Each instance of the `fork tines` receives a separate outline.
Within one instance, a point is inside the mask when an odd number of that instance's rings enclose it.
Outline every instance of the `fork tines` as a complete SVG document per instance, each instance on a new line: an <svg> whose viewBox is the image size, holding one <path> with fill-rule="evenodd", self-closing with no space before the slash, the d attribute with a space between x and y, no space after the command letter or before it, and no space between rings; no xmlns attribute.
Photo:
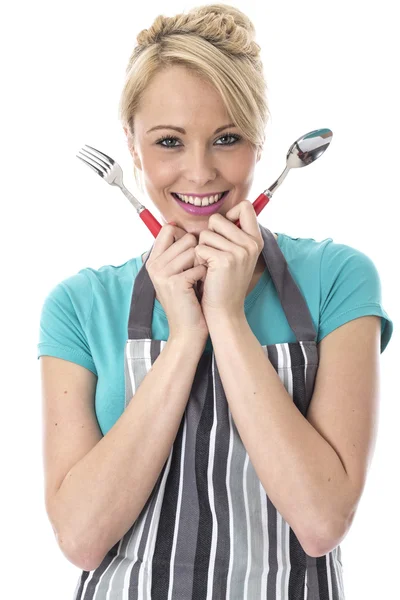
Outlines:
<svg viewBox="0 0 400 600"><path fill-rule="evenodd" d="M93 150L102 156L107 160L109 161L111 165L113 165L115 161L110 157L104 153L99 150L94 148L89 145L86 144L84 147L84 148L87 147Z"/></svg>
<svg viewBox="0 0 400 600"><path fill-rule="evenodd" d="M88 166L93 169L96 173L102 177L104 177L106 172L107 172L112 168L115 163L113 159L99 150L89 145L84 145L78 152L82 155L77 154L76 157L78 158ZM91 150L87 150L88 147ZM100 157L104 157L104 160Z"/></svg>

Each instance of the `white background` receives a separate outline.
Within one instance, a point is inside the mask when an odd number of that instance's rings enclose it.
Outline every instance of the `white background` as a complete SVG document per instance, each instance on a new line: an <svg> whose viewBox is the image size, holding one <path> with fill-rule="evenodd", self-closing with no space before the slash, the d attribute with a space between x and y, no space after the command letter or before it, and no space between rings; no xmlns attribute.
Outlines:
<svg viewBox="0 0 400 600"><path fill-rule="evenodd" d="M135 194L133 166L117 111L126 65L139 31L150 26L159 13L169 16L194 6L184 2L143 2L72 0L65 2L6 3L1 26L1 174L2 212L1 224L2 278L1 308L2 326L1 362L2 438L2 597L71 600L80 570L67 560L58 548L44 508L40 374L36 351L41 306L51 287L82 268L121 264L149 248L154 239L123 194L106 183L74 156L87 143L111 155L123 168L125 185ZM272 184L284 169L286 152L295 139L312 130L326 126L334 132L332 145L314 165L291 171L258 220L270 229L296 237L311 237L319 241L329 237L365 252L376 264L381 278L384 307L394 322L395 332L381 359L382 382L378 440L371 470L352 528L341 545L346 600L389 598L398 586L399 493L399 395L397 386L399 309L398 110L400 103L398 65L400 48L396 17L396 2L296 0L242 1L231 3L246 12L256 25L269 92L270 119L264 153L258 164L250 201ZM140 198L160 221L161 217L149 199Z"/></svg>

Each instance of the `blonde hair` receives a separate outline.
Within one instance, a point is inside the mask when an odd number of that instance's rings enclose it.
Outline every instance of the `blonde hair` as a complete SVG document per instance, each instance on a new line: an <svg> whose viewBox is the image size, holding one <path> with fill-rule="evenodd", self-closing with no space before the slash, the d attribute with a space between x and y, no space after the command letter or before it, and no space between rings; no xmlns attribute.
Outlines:
<svg viewBox="0 0 400 600"><path fill-rule="evenodd" d="M143 92L152 79L158 72L174 65L181 65L208 81L220 94L230 118L241 130L250 143L261 153L265 138L265 130L269 115L266 97L267 86L263 74L263 67L260 57L260 46L254 41L255 29L249 18L237 8L224 4L211 4L193 8L186 13L182 13L172 17L157 16L150 29L144 29L137 36L137 43L127 65L125 82L120 99L119 118L127 132L128 144L130 148L134 145L133 121ZM134 166L134 176L139 189L143 192L139 169Z"/></svg>

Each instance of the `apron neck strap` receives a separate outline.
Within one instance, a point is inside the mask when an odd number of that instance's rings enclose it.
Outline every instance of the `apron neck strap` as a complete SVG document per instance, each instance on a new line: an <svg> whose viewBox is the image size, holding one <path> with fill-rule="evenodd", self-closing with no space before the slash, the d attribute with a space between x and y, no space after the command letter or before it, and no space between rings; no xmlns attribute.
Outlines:
<svg viewBox="0 0 400 600"><path fill-rule="evenodd" d="M289 270L287 262L272 232L259 223L260 231L264 241L262 253L268 270L275 287L284 312L297 341L315 341L317 337L309 309L301 292ZM128 339L152 339L151 327L155 298L155 289L146 268L146 263L151 253L154 243L135 279L132 294L128 324Z"/></svg>

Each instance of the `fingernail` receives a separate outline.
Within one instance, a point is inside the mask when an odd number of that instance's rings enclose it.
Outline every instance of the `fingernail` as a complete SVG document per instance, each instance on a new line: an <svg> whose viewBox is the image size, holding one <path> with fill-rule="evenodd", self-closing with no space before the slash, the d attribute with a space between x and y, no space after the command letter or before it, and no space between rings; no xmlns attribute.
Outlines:
<svg viewBox="0 0 400 600"><path fill-rule="evenodd" d="M170 224L174 226L176 226L176 222L172 221L167 224Z"/></svg>

